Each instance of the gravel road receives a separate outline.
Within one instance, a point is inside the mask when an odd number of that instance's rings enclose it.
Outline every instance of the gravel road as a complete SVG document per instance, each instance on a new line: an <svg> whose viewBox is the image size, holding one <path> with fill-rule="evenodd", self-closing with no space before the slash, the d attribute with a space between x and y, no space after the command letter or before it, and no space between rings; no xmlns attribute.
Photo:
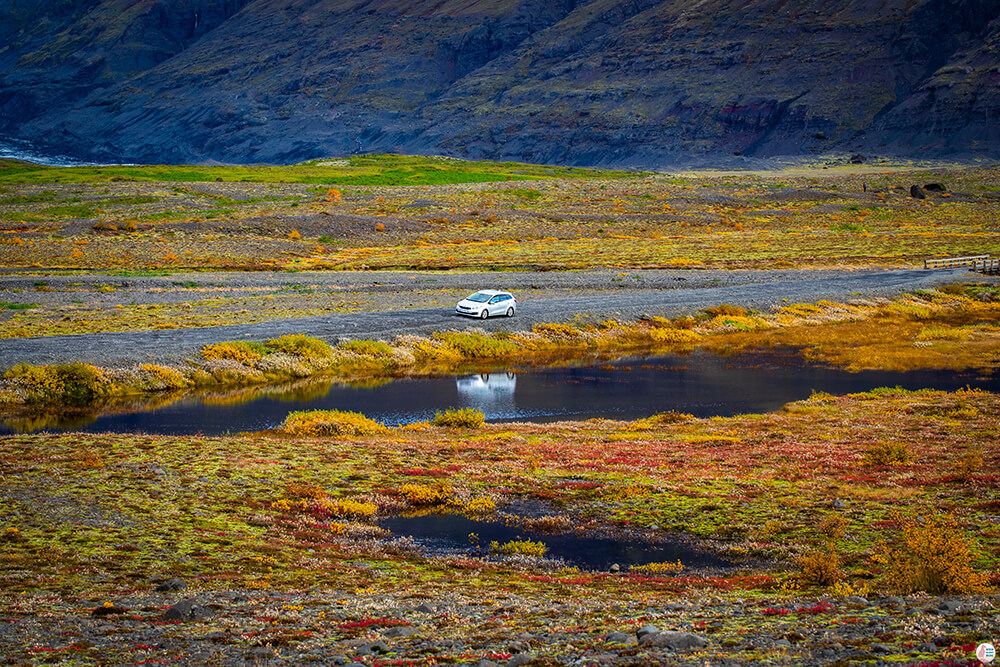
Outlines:
<svg viewBox="0 0 1000 667"><path fill-rule="evenodd" d="M262 340L290 333L306 334L334 343L340 338L389 339L403 333L429 334L435 331L480 327L488 331L529 330L535 323L568 321L579 314L598 319L634 320L645 315L675 316L689 314L707 306L728 303L766 312L791 303L893 296L903 292L930 288L958 281L991 280L964 270L831 271L630 271L627 275L606 271L546 273L457 273L419 275L389 272L369 272L362 274L197 274L169 276L171 281L205 281L223 279L239 286L309 281L330 285L363 282L368 288L383 291L389 304L398 304L395 311L332 314L247 324L182 329L5 339L0 342L0 370L18 363L49 364L79 360L110 368L148 362L176 364L197 356L203 345L228 340ZM459 317L449 307L419 308L407 307L407 292L426 288L427 275L433 276L435 289L504 286L519 296L517 317L479 321ZM184 299L191 295L155 289L157 278L128 279L129 287L150 299ZM0 286L10 291L36 278L8 273L0 278ZM71 278L45 277L48 284L58 286L59 280L80 282L90 278L75 276Z"/></svg>

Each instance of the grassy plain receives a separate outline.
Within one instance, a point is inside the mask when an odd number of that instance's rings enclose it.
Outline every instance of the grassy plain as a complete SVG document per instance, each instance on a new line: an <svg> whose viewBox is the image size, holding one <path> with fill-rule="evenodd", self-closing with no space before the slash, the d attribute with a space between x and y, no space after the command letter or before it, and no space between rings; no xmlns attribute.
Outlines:
<svg viewBox="0 0 1000 667"><path fill-rule="evenodd" d="M7 162L0 165L0 266L10 268L109 270L198 270L221 269L278 270L379 268L423 269L733 268L921 266L924 259L938 256L1000 253L995 222L1000 174L997 168L910 169L888 165L856 172L840 166L806 172L697 175L646 174L390 156L367 156L288 167L95 167L47 168ZM944 183L948 192L928 192L925 200L910 197L911 184Z"/></svg>

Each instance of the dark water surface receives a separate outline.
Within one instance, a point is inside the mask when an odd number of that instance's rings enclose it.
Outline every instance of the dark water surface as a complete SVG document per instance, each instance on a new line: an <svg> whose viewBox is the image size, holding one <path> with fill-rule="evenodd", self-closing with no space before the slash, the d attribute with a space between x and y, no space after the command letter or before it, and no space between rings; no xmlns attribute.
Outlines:
<svg viewBox="0 0 1000 667"><path fill-rule="evenodd" d="M454 555L464 557L488 556L490 542L495 541L501 544L514 540L528 540L545 543L547 550L544 557L563 560L570 565L592 570L606 570L613 564L619 564L624 572L631 565L681 561L685 569L726 567L733 564L715 555L696 549L683 540L672 540L654 543L633 540L583 536L574 533L558 534L539 533L496 521L475 520L458 514L429 514L413 517L398 516L381 520L378 525L391 531L396 537L411 537L430 555Z"/></svg>
<svg viewBox="0 0 1000 667"><path fill-rule="evenodd" d="M705 353L622 360L600 366L503 372L456 377L405 379L365 388L334 384L309 391L274 388L248 391L253 400L185 397L155 409L82 419L30 424L16 422L0 425L0 434L26 430L79 430L94 432L213 435L263 430L279 426L290 411L329 409L355 411L390 426L430 419L439 409L468 407L479 409L491 422L578 420L596 417L629 420L671 410L705 416L768 412L792 401L808 398L814 390L840 394L866 391L880 386L953 390L968 386L1000 392L1000 376L948 371L866 372L855 373L809 365L791 350L722 357Z"/></svg>

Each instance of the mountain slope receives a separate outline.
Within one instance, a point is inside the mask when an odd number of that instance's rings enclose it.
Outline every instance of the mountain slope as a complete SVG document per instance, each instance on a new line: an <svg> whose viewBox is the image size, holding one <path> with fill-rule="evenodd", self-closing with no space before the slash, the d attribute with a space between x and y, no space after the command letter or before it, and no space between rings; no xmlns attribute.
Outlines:
<svg viewBox="0 0 1000 667"><path fill-rule="evenodd" d="M9 43L0 53L0 133L91 159L175 162L211 160L283 162L352 152L393 151L578 164L654 166L713 161L735 154L760 157L852 150L922 157L1000 155L1000 0L741 0L317 0L45 0L33 14L14 0L0 0L0 21Z"/></svg>

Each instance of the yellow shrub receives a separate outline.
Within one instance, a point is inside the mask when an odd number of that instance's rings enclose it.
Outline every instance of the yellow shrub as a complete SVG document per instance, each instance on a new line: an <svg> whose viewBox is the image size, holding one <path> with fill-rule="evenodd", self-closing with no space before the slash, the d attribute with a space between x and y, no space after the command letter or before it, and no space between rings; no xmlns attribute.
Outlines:
<svg viewBox="0 0 1000 667"><path fill-rule="evenodd" d="M496 504L492 499L481 497L451 502L455 505L463 512L469 514L492 514L496 509Z"/></svg>
<svg viewBox="0 0 1000 667"><path fill-rule="evenodd" d="M399 494L403 496L413 505L428 506L446 504L451 497L452 493L450 487L445 484L441 483L432 486L408 483L400 487Z"/></svg>
<svg viewBox="0 0 1000 667"><path fill-rule="evenodd" d="M473 359L483 359L502 358L514 355L520 350L514 341L504 338L472 332L443 332L434 334L434 338L446 344L460 354L462 358Z"/></svg>
<svg viewBox="0 0 1000 667"><path fill-rule="evenodd" d="M288 354L312 360L328 359L332 357L332 351L330 346L322 340L301 334L289 334L267 341L267 347Z"/></svg>
<svg viewBox="0 0 1000 667"><path fill-rule="evenodd" d="M843 574L840 569L840 559L838 555L832 552L812 551L800 557L798 563L802 577L807 583L825 586L830 586L843 579Z"/></svg>
<svg viewBox="0 0 1000 667"><path fill-rule="evenodd" d="M332 514L343 517L364 518L369 518L375 515L377 511L377 506L372 502L349 499L343 499L325 503L324 506Z"/></svg>
<svg viewBox="0 0 1000 667"><path fill-rule="evenodd" d="M984 461L982 454L982 450L976 447L965 451L956 463L956 473L958 477L964 481L967 481L982 468Z"/></svg>
<svg viewBox="0 0 1000 667"><path fill-rule="evenodd" d="M680 329L663 327L651 329L649 333L651 339L656 342L660 343L681 344L693 344L698 340L699 336L696 332L688 329Z"/></svg>
<svg viewBox="0 0 1000 667"><path fill-rule="evenodd" d="M208 360L218 359L235 361L242 364L251 365L262 358L268 351L266 347L259 343L247 341L231 341L208 345L202 348L202 357Z"/></svg>
<svg viewBox="0 0 1000 667"><path fill-rule="evenodd" d="M26 393L30 402L62 402L72 404L88 403L115 393L120 390L111 379L100 369L92 365L78 362L73 362L65 364L44 366L36 366L25 364L18 364L3 374L6 379L15 380Z"/></svg>
<svg viewBox="0 0 1000 667"><path fill-rule="evenodd" d="M679 559L675 562L654 562L641 565L634 565L629 568L631 572L656 576L661 575L677 574L683 571L684 567Z"/></svg>
<svg viewBox="0 0 1000 667"><path fill-rule="evenodd" d="M921 522L910 519L901 519L896 515L895 519L901 524L901 535L892 543L882 543L873 559L878 564L883 566L882 580L888 589L901 593L911 593L922 591L936 595L945 593L964 594L984 593L989 590L987 576L973 569L970 541L964 537L954 519L950 517L927 517Z"/></svg>
<svg viewBox="0 0 1000 667"><path fill-rule="evenodd" d="M868 465L903 465L909 463L911 459L911 455L908 446L904 443L899 443L888 442L875 444L867 450L864 455L863 462Z"/></svg>
<svg viewBox="0 0 1000 667"><path fill-rule="evenodd" d="M289 414L285 419L282 425L282 430L292 435L318 436L323 435L354 436L376 435L389 431L385 426L358 413L354 412L334 410L315 410L313 411L296 411Z"/></svg>
<svg viewBox="0 0 1000 667"><path fill-rule="evenodd" d="M530 540L515 540L501 544L496 541L491 541L490 546L490 550L495 553L502 555L511 555L520 554L539 557L544 556L547 551L547 546L541 542L534 542Z"/></svg>
<svg viewBox="0 0 1000 667"><path fill-rule="evenodd" d="M179 389L188 387L193 383L177 371L173 369L154 364L140 364L141 370L148 372L155 376L166 388L173 389Z"/></svg>
<svg viewBox="0 0 1000 667"><path fill-rule="evenodd" d="M473 408L465 408L459 409L449 408L443 412L437 411L432 422L433 425L441 427L458 428L480 428L485 422L485 415L480 411Z"/></svg>

